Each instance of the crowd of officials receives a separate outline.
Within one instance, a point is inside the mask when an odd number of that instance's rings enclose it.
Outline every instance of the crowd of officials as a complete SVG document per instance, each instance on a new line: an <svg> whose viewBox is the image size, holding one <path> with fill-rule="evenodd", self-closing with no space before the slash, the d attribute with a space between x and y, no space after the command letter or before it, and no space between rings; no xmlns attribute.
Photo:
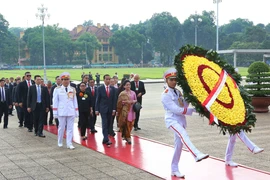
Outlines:
<svg viewBox="0 0 270 180"><path fill-rule="evenodd" d="M108 74L103 75L103 83L100 83L100 75L97 73L94 77L91 73L87 74L83 73L81 77L82 79L79 84L75 84L70 81L70 74L65 72L60 75L55 77L55 82L49 81L45 84L40 74L32 77L31 72L25 72L24 77L14 77L0 79L0 96L1 101L0 106L0 124L4 114L4 122L3 129L8 128L8 121L9 115L13 117L13 110L15 107L17 115L19 126L27 128L28 132L34 132L35 136L45 138L43 131L43 126L48 125L52 126L56 125L58 129L58 146L63 147L63 138L65 130L67 135L66 142L67 148L74 149L72 142L74 119L78 116L78 127L80 130L82 140L87 140L87 128L89 133L97 133L95 127L97 116L101 116L103 140L102 143L109 146L111 142L108 137L115 137L115 131L121 131L123 139L129 144L131 144L131 138L130 134L132 129L136 131L141 129L138 125L140 114L140 110L134 112L133 105L137 102L142 103L142 96L146 93L144 84L140 79L139 75L133 75L130 79L124 78L119 82L116 72L112 77ZM113 129L115 125L118 129ZM97 83L94 78L98 81Z"/></svg>

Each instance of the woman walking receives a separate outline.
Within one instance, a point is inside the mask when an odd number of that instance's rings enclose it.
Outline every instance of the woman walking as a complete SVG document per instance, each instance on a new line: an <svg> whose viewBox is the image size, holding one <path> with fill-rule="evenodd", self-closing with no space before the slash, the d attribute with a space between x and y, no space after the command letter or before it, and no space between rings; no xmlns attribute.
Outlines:
<svg viewBox="0 0 270 180"><path fill-rule="evenodd" d="M137 101L136 93L129 88L131 88L131 84L129 80L127 80L122 84L124 88L124 89L119 95L117 103L118 122L119 124L120 130L122 134L123 139L127 141L128 144L131 144L131 134L132 128L134 124L134 119L135 121L136 116L135 112L133 110L133 106Z"/></svg>

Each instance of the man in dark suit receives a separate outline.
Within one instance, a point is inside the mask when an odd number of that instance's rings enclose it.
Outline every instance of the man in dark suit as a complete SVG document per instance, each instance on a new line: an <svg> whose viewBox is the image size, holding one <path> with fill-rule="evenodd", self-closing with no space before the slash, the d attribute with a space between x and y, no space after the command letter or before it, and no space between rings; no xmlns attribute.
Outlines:
<svg viewBox="0 0 270 180"><path fill-rule="evenodd" d="M10 83L9 78L6 78L5 81L5 88L9 90L11 95L12 95L13 88L13 84ZM12 116L14 116L12 113L13 109L13 104L12 107L12 108L9 109L8 112L9 110L8 114Z"/></svg>
<svg viewBox="0 0 270 180"><path fill-rule="evenodd" d="M30 72L26 72L25 75L25 80L19 83L17 89L17 94L19 106L23 109L24 113L25 126L28 128L28 132L32 132L33 130L33 120L32 113L29 113L27 110L27 102L28 88L36 83L32 80L31 79L31 74Z"/></svg>
<svg viewBox="0 0 270 180"><path fill-rule="evenodd" d="M3 128L6 129L8 125L8 111L12 106L12 100L10 92L10 90L5 88L5 81L4 79L0 79L0 97L1 95L0 100L0 122L1 124L1 120L4 113L4 123Z"/></svg>
<svg viewBox="0 0 270 180"><path fill-rule="evenodd" d="M137 103L138 101L141 105L142 103L142 97L146 92L144 84L141 80L140 82L140 78L138 74L137 73L134 77L134 81L131 82L131 90L135 92L137 96ZM134 124L134 129L135 131L140 130L142 129L138 126L138 124L140 115L140 111L136 112L136 118Z"/></svg>
<svg viewBox="0 0 270 180"><path fill-rule="evenodd" d="M56 83L51 87L50 94L50 104L52 109L53 103L53 96L54 90L56 87L60 87L62 83L62 81L60 77L58 76L56 76L55 79ZM59 123L58 118L55 118L55 122L58 129Z"/></svg>
<svg viewBox="0 0 270 180"><path fill-rule="evenodd" d="M93 111L94 113L91 114L88 122L88 127L90 128L91 132L91 133L95 133L98 131L95 128L96 121L97 117L95 113L95 106L96 101L97 87L95 85L95 81L96 80L93 79L89 80L89 87L85 90L89 92L90 92L91 100L92 113Z"/></svg>
<svg viewBox="0 0 270 180"><path fill-rule="evenodd" d="M44 138L45 136L43 133L44 118L45 114L45 113L49 111L49 94L47 88L41 85L41 76L39 75L35 75L34 80L35 78L35 85L30 86L28 93L27 100L27 110L30 114L32 111L33 115L33 118L35 131L35 135Z"/></svg>
<svg viewBox="0 0 270 180"><path fill-rule="evenodd" d="M108 132L111 119L112 121L112 116L115 115L116 111L116 93L114 88L110 87L110 75L106 74L103 77L104 81L104 85L98 87L97 90L96 102L95 107L95 111L96 115L102 114L101 115L102 123L103 143L104 144L108 145L108 146L112 144L110 140L109 141Z"/></svg>

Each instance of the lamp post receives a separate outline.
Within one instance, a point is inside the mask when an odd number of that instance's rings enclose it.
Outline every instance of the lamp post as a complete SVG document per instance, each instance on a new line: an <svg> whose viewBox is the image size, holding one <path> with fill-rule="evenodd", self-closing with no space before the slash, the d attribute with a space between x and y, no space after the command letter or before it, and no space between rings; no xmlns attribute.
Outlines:
<svg viewBox="0 0 270 180"><path fill-rule="evenodd" d="M219 3L223 2L221 1L223 0L213 0L214 5L216 2L217 6L217 10L216 23L216 51L220 50L219 49L219 31L218 33L219 25L218 21L219 17L218 19L219 12L218 14L219 7L218 9L219 6Z"/></svg>
<svg viewBox="0 0 270 180"><path fill-rule="evenodd" d="M48 9L44 7L43 3L39 9L38 7L38 13L36 13L36 17L40 19L42 22L42 29L43 45L43 55L44 71L44 83L46 84L47 82L46 67L45 49L45 45L44 30L44 21L47 16L48 19L50 15L47 12Z"/></svg>
<svg viewBox="0 0 270 180"><path fill-rule="evenodd" d="M88 60L87 55L87 46L85 41L85 54L86 58L85 56L86 60L86 65L88 65L88 61L87 58Z"/></svg>
<svg viewBox="0 0 270 180"><path fill-rule="evenodd" d="M146 43L144 42L142 42L141 47L142 47L141 52L141 62L143 68L144 54L144 49L143 48L144 44L149 43L149 39L147 39Z"/></svg>
<svg viewBox="0 0 270 180"><path fill-rule="evenodd" d="M198 17L197 12L196 10L194 18L189 19L192 21L190 22L194 22L195 26L195 46L197 46L197 35L198 23L202 21L202 19Z"/></svg>

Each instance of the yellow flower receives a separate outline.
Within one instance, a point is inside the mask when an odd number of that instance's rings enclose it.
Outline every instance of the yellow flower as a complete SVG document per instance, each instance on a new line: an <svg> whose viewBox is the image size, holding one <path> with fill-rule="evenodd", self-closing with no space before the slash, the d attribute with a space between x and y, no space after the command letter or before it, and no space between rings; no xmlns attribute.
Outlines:
<svg viewBox="0 0 270 180"><path fill-rule="evenodd" d="M193 95L196 96L200 103L203 103L209 95L211 91L215 86L219 79L220 73L221 75L222 69L218 65L213 62L206 59L207 58L190 55L184 58L183 63L183 71L187 80L188 84L190 87ZM215 101L210 108L211 113L215 115L221 122L231 125L236 125L244 122L245 118L245 112L246 112L244 103L239 90L235 85L234 80L229 76L227 76L226 82L220 93Z"/></svg>

